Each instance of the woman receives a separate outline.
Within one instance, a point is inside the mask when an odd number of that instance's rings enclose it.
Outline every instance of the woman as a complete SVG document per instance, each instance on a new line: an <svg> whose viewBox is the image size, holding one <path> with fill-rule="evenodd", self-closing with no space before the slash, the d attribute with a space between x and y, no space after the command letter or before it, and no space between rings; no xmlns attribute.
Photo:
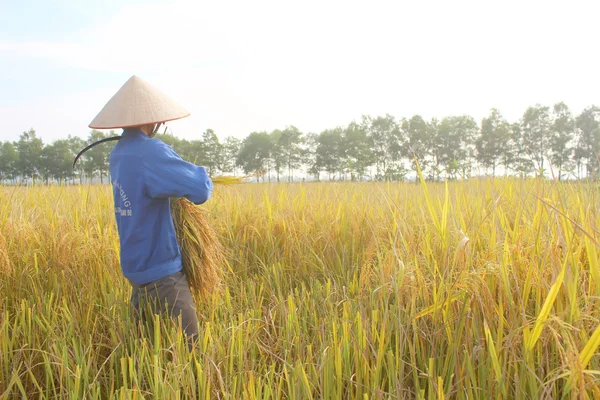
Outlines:
<svg viewBox="0 0 600 400"><path fill-rule="evenodd" d="M198 321L193 299L182 266L181 251L176 238L170 205L170 197L184 197L196 204L202 204L211 197L213 185L205 169L185 161L162 141L153 138L159 126L165 122L190 116L188 112L165 95L138 77L133 75L109 101L90 124L89 128L104 129L123 128L123 132L110 155L110 173L113 190L115 214L120 240L120 257L122 272L132 285L131 303L137 318L147 321L150 316L144 311L163 312L172 317L181 317L182 328L191 340L198 334Z"/></svg>

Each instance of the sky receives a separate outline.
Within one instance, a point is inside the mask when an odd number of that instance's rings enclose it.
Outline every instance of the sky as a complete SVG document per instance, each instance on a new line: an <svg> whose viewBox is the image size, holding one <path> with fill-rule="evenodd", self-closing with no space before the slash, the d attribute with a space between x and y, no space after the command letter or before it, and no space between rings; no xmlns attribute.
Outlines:
<svg viewBox="0 0 600 400"><path fill-rule="evenodd" d="M359 120L362 115L393 115L398 118L419 114L426 118L468 114L480 121L495 106L508 120L517 121L529 105L566 102L575 114L591 104L600 105L600 62L598 23L599 1L486 1L452 1L306 0L293 2L280 0L227 1L57 0L0 0L0 140L16 140L23 131L33 128L46 143L71 135L87 138L89 124L104 105L132 75L140 76L191 112L190 117L169 123L170 132L181 138L196 139L209 127L221 138L231 135L242 139L251 132L295 126L304 132L317 132Z"/></svg>

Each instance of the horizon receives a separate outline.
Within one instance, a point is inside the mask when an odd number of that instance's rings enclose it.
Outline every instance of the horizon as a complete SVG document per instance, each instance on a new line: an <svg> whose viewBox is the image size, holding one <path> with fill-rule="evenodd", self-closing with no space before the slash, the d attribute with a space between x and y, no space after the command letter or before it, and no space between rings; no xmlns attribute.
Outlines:
<svg viewBox="0 0 600 400"><path fill-rule="evenodd" d="M132 0L83 5L70 0L11 4L0 1L0 84L4 94L0 100L0 114L5 126L0 141L16 141L21 133L32 128L47 143L71 135L86 138L92 129L87 126L108 100L134 74L151 83L190 111L191 116L168 124L175 137L195 141L207 129L213 129L220 139L230 135L242 139L253 131L270 131L292 125L306 133L315 133L360 120L362 115L393 115L396 119L418 114L427 119L470 114L478 123L495 107L511 122L521 118L527 107L539 104L550 106L563 100L575 114L599 102L600 80L594 78L598 57L592 50L595 44L594 20L600 8L597 3L582 1L563 3L508 1L499 6L464 0L451 5L437 0L404 5L380 0L367 5L345 2L306 2L301 5L282 5L277 2L198 4L188 0L169 2Z"/></svg>

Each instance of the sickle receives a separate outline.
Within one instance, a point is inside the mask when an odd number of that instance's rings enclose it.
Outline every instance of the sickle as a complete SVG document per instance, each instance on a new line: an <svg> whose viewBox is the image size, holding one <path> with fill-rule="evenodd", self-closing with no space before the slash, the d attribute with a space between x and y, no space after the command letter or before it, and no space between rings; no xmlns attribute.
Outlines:
<svg viewBox="0 0 600 400"><path fill-rule="evenodd" d="M105 142L119 140L123 136L113 136L115 137L111 137L100 140L89 145L82 150L75 158L73 164L73 168L75 168L76 163L79 158L88 150L97 145Z"/></svg>

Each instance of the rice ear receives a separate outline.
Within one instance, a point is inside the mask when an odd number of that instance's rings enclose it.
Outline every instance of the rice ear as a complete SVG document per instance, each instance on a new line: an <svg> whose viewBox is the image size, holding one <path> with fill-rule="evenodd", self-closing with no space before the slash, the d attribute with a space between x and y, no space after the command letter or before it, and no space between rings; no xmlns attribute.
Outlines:
<svg viewBox="0 0 600 400"><path fill-rule="evenodd" d="M229 185L243 183L245 178L248 178L246 177L224 176L214 176L216 177L211 177L213 184L225 185Z"/></svg>
<svg viewBox="0 0 600 400"><path fill-rule="evenodd" d="M223 275L223 267L226 261L223 247L219 241L216 232L209 224L209 211L192 203L186 199L182 198L171 201L171 206L176 234L182 253L183 270L188 280L192 292L199 297L206 297L220 288Z"/></svg>
<svg viewBox="0 0 600 400"><path fill-rule="evenodd" d="M6 244L6 242L3 235L0 232L0 272L8 274L12 271L10 260L8 256L8 250Z"/></svg>

